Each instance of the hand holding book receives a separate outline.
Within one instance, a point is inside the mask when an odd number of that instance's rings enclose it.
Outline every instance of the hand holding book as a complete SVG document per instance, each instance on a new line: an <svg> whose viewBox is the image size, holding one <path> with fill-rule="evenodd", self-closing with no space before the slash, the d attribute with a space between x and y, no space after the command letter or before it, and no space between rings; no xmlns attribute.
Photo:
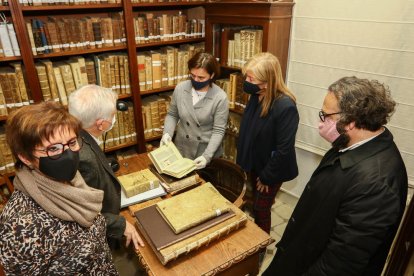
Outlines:
<svg viewBox="0 0 414 276"><path fill-rule="evenodd" d="M207 164L207 161L205 157L201 156L197 157L194 161L195 165L198 170L201 169L205 168Z"/></svg>

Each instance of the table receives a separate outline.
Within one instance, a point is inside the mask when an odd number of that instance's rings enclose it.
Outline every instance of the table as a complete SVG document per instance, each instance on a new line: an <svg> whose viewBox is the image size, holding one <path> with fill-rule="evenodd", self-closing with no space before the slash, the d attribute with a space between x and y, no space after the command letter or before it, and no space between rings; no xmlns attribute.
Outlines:
<svg viewBox="0 0 414 276"><path fill-rule="evenodd" d="M169 262L166 266L162 265L149 245L143 238L146 247L140 247L136 252L141 263L149 275L158 275L162 276L167 275L185 276L198 275L257 275L259 271L259 251L273 242L272 238L249 219L245 226L214 242L196 251L192 251L187 255L181 256L176 260ZM142 154L119 161L121 167L117 174L121 175L147 168L151 162L146 154ZM149 201L137 204L121 211L121 214L130 222L135 225L135 219L131 213L163 199L157 198Z"/></svg>

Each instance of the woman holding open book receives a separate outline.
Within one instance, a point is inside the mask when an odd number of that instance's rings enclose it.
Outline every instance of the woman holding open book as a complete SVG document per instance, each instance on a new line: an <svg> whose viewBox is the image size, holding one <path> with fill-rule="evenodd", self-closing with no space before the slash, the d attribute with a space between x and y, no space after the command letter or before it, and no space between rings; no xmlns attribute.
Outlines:
<svg viewBox="0 0 414 276"><path fill-rule="evenodd" d="M78 171L79 151L82 146L82 141L79 137L80 124L78 120L67 112L63 106L54 102L43 102L38 104L21 107L9 116L7 121L6 138L16 160L16 175L14 179L14 191L0 216L0 276L3 271L8 275L118 275L112 262L109 248L105 239L105 219L100 213L104 192L88 187Z"/></svg>
<svg viewBox="0 0 414 276"><path fill-rule="evenodd" d="M270 234L271 215L270 211L277 193L283 182L291 180L298 175L298 170L294 145L296 132L298 127L299 117L294 96L286 86L283 80L281 69L278 59L272 53L260 53L251 58L245 65L243 69L246 79L243 84L244 92L250 94L250 99L246 106L241 122L237 153L237 162L249 175L254 198L253 209L256 224L266 232Z"/></svg>
<svg viewBox="0 0 414 276"><path fill-rule="evenodd" d="M221 145L225 132L229 111L229 106L226 93L214 83L215 78L219 76L219 65L216 60L211 54L199 52L192 57L188 62L188 66L190 73L190 80L184 81L178 84L175 89L167 115L165 119L164 132L161 140L161 144L165 144L171 141L176 129L175 145L183 156L190 159L194 159L197 169L202 169L209 163L212 158L221 156L223 152Z"/></svg>

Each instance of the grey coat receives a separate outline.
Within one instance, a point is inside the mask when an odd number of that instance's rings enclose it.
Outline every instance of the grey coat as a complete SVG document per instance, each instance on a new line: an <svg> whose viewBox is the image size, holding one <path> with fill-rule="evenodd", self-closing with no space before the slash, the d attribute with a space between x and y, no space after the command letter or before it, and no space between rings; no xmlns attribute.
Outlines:
<svg viewBox="0 0 414 276"><path fill-rule="evenodd" d="M221 145L225 133L229 112L229 105L226 93L214 83L209 89L205 97L193 106L191 81L187 80L180 83L176 86L165 121L164 130L164 134L167 133L172 137L176 128L176 136L174 142L182 155L187 158L194 159L200 156L204 156L208 163L214 157L219 157L223 153Z"/></svg>

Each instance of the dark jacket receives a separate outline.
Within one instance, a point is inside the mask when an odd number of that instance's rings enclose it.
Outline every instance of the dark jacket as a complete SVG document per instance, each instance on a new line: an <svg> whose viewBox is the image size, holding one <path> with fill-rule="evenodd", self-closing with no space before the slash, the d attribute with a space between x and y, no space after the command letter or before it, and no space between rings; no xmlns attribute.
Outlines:
<svg viewBox="0 0 414 276"><path fill-rule="evenodd" d="M290 97L284 96L274 102L266 117L260 119L261 106L256 95L252 95L246 107L241 124L237 152L237 162L246 172L253 172L257 174L263 184L270 186L294 179L298 174L298 170L295 151L295 137L299 121L299 117L296 105Z"/></svg>
<svg viewBox="0 0 414 276"><path fill-rule="evenodd" d="M101 212L105 218L107 226L107 236L109 239L118 239L122 238L126 225L125 218L119 215L120 212L121 188L120 184L117 178L114 174L105 155L92 136L84 130L81 130L80 135L83 140L83 145L80 151L80 158L79 171L87 184L91 187L99 189L104 191L103 207Z"/></svg>
<svg viewBox="0 0 414 276"><path fill-rule="evenodd" d="M277 254L268 269L263 275L281 275L285 276L296 275L380 275L391 244L404 211L408 184L405 165L389 131L385 129L383 133L366 143L352 150L340 153L336 150L332 149L327 152L308 183L291 217L281 240L277 245Z"/></svg>

